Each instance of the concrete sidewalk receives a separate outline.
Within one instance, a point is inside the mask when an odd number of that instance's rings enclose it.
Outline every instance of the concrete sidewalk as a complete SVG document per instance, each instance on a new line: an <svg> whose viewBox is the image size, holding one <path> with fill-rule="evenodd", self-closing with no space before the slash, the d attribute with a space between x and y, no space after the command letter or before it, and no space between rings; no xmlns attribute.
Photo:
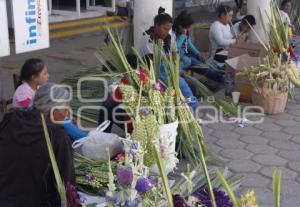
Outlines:
<svg viewBox="0 0 300 207"><path fill-rule="evenodd" d="M51 48L32 52L4 57L0 58L0 87L4 85L3 93L0 92L0 98L4 96L6 98L12 97L14 90L12 77L14 73L19 74L22 66L26 59L31 58L41 58L46 63L50 77L50 81L58 83L62 81L65 77L70 77L80 70L93 67L102 67L100 63L93 54L103 41L105 37L104 31L100 31L98 32L90 33L72 37L61 39L51 41L50 47ZM120 28L120 32L123 31L124 39L127 40L127 27ZM13 44L10 48L14 48Z"/></svg>
<svg viewBox="0 0 300 207"><path fill-rule="evenodd" d="M282 207L300 207L300 113L300 90L297 88L295 100L288 103L285 112L279 115L265 116L263 124L247 124L245 128L240 128L235 124L226 124L220 123L212 124L208 124L203 127L206 142L213 150L216 153L229 162L228 167L236 176L244 176L241 188L239 193L243 194L252 189L257 193L259 203L261 207L274 207L272 191L272 171L277 168L283 170L282 193Z"/></svg>
<svg viewBox="0 0 300 207"><path fill-rule="evenodd" d="M243 193L248 190L254 189L257 193L261 207L274 207L272 195L272 185L271 181L272 171L275 167L283 169L282 196L282 207L300 207L300 97L300 90L297 89L295 100L288 103L287 108L285 113L275 116L266 116L264 124L248 125L244 128L240 128L233 124L221 124L223 123L209 124L202 127L204 131L207 144L218 154L227 160L230 170L237 175L244 175L240 192ZM99 61L95 58L94 53L104 38L104 34L101 30L100 32L93 33L52 41L49 49L24 54L14 55L8 57L0 58L0 81L6 87L1 93L8 97L13 95L13 88L12 73L18 73L25 60L29 58L36 57L43 59L47 64L50 75L50 81L58 83L67 77L70 77L80 70L85 68L96 67L101 67ZM197 18L201 18L203 22L210 22L214 20L214 15L210 12L204 10L200 12L195 9L194 14Z"/></svg>

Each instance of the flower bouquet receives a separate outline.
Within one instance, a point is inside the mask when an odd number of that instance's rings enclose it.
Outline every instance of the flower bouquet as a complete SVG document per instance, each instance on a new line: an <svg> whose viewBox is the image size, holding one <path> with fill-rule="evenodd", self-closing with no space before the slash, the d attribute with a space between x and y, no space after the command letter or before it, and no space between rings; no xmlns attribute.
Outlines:
<svg viewBox="0 0 300 207"><path fill-rule="evenodd" d="M116 172L115 176L110 169L108 178L109 176L108 190L105 196L108 206L124 206L128 207L149 206L164 206L166 202L162 189L161 180L154 177L150 177L149 172L149 168L144 165L144 159L145 151L140 143L131 139L129 134L127 138L123 140L124 144L125 154L125 159L117 164ZM111 167L111 163L109 159L109 167Z"/></svg>
<svg viewBox="0 0 300 207"><path fill-rule="evenodd" d="M159 143L158 139L166 139L166 137L160 137L160 126L164 124L168 124L178 120L179 124L178 130L179 138L178 142L179 152L184 154L187 159L195 166L201 163L207 182L208 190L213 203L215 203L213 192L205 160L206 159L207 149L204 140L204 136L201 127L188 106L188 101L183 96L179 87L179 59L178 55L174 58L165 54L162 48L162 42L158 41L154 46L153 51L153 58L149 60L144 58L133 48L132 48L139 61L140 69L141 70L137 71L131 67L127 60L123 49L117 36L115 37L109 29L108 32L110 41L104 45L96 54L96 57L109 69L108 60L126 79L128 84L119 84L123 102L127 113L133 121L133 127L132 138L140 142L146 152L144 157L145 165L149 167L155 166L154 159L156 150L153 146L153 143ZM162 64L164 65L167 75L167 79L163 82L159 80L159 71ZM167 154L175 156L175 150L169 148L172 153ZM167 164L166 156L163 160L163 164ZM161 171L166 172L165 168ZM162 85L164 90L160 89ZM173 142L170 146L174 146ZM160 166L165 167L165 165Z"/></svg>
<svg viewBox="0 0 300 207"><path fill-rule="evenodd" d="M186 173L181 173L181 178L176 180L175 184L171 187L168 185L169 181L164 170L161 153L156 150L157 146L153 145L155 153L154 159L158 164L158 169L160 176L151 176L149 173L149 169L144 163L144 159L145 151L142 146L138 141L133 141L129 134L128 134L126 139L123 139L125 152L125 158L117 164L115 176L110 169L108 178L109 176L108 190L106 194L106 201L109 206L150 206L162 206L160 207L168 206L183 207L202 205L209 207L213 205L206 185L204 173L199 167L191 170L189 164ZM210 170L209 172L212 176L212 181L214 184L214 193L216 197L216 203L218 207L234 207L229 197L221 188L221 184L218 179L216 170ZM234 177L226 181L231 183L232 189L237 190L241 180ZM225 169L223 178L228 176L228 169ZM107 166L111 167L111 160Z"/></svg>

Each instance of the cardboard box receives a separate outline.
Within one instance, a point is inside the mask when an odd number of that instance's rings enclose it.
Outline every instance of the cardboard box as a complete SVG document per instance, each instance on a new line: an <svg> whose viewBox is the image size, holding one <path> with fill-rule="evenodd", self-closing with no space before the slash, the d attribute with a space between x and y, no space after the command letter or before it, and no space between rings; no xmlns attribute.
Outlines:
<svg viewBox="0 0 300 207"><path fill-rule="evenodd" d="M192 39L195 46L202 52L209 52L210 50L209 30L209 25L194 25L192 29Z"/></svg>
<svg viewBox="0 0 300 207"><path fill-rule="evenodd" d="M246 43L236 44L234 44L229 47L228 55L228 59L240 56L240 55L247 54L252 57L265 57L267 54L266 50L260 44L248 42L244 42Z"/></svg>
<svg viewBox="0 0 300 207"><path fill-rule="evenodd" d="M245 54L240 56L226 60L225 63L227 67L226 68L226 73L234 77L234 91L239 91L240 93L240 101L243 102L250 102L252 101L252 97L253 87L251 83L246 75L235 75L239 72L245 71L245 67L250 66L257 66L262 62L262 58L258 57L252 57L247 54Z"/></svg>

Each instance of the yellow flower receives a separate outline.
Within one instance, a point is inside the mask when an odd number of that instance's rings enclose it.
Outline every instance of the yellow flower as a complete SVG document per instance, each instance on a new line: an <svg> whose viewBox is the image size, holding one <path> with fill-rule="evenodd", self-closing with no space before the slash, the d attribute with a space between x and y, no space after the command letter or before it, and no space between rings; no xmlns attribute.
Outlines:
<svg viewBox="0 0 300 207"><path fill-rule="evenodd" d="M241 196L240 203L241 201L241 206L244 207L259 207L259 205L257 203L256 195L254 191L251 191L249 192L243 196Z"/></svg>

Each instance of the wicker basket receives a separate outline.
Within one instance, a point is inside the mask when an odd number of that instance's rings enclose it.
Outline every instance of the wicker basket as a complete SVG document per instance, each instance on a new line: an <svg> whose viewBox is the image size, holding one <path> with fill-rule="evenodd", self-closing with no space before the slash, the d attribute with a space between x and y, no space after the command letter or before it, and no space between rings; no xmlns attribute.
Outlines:
<svg viewBox="0 0 300 207"><path fill-rule="evenodd" d="M256 105L261 106L264 110L265 114L278 114L284 112L286 105L288 97L288 92L275 94L265 93L259 93L255 91L253 91L252 96L252 101L254 105Z"/></svg>

